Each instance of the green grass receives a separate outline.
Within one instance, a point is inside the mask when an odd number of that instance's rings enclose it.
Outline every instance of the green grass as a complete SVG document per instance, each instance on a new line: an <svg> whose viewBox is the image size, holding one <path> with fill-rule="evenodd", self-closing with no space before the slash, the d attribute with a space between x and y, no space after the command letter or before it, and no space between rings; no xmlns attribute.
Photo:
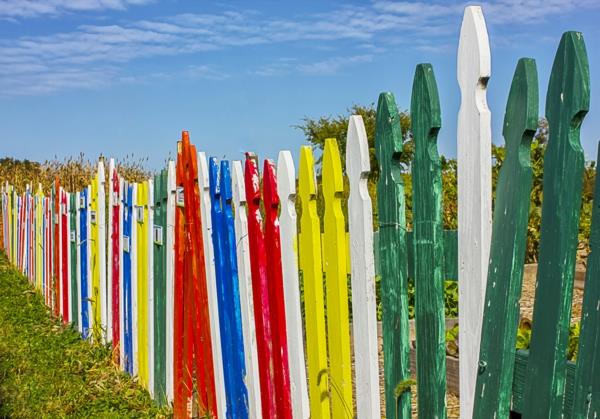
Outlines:
<svg viewBox="0 0 600 419"><path fill-rule="evenodd" d="M77 331L70 326L65 326L51 316L50 312L45 306L40 295L32 289L25 278L9 265L7 258L0 251L0 418L32 418L89 417L94 418L121 417L171 417L170 409L158 407L143 388L127 375L119 371L112 361L112 355L109 347L82 341Z"/></svg>

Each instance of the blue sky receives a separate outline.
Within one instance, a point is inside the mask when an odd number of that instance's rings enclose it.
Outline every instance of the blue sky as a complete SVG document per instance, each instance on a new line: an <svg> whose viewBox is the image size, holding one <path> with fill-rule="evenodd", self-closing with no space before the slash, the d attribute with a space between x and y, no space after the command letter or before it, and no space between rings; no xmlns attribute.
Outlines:
<svg viewBox="0 0 600 419"><path fill-rule="evenodd" d="M279 149L291 149L295 155L305 139L295 127L305 116L337 115L352 105L375 103L380 92L392 91L400 108L408 110L414 67L426 61L434 65L442 108L442 128L438 139L441 153L452 156L456 153L456 120L460 98L456 76L456 51L463 10L465 2L350 1L245 1L215 2L201 0L0 0L0 155L39 160L85 153L88 157L133 155L148 158L150 167L158 169L173 151L181 129L189 129L193 143L210 155L239 159L244 151L255 151L262 157L276 158ZM581 132L587 159L595 159L600 133L600 106L596 106L600 82L600 0L497 0L483 3L492 50L492 74L488 89L488 102L492 112L493 142L502 143L501 126L512 73L519 57L536 58L539 72L541 116L553 57L563 30L583 31L590 61L592 93L590 110Z"/></svg>

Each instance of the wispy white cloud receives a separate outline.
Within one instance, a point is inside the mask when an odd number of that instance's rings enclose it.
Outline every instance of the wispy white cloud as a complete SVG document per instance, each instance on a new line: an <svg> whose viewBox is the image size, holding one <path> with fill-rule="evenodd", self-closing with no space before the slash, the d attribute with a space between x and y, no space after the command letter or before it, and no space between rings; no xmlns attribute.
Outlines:
<svg viewBox="0 0 600 419"><path fill-rule="evenodd" d="M228 77L211 65L211 51L236 49L281 44L296 44L315 52L314 56L323 56L326 50L331 57L312 62L305 59L293 62L275 58L273 62L252 69L244 68L242 72L265 76L278 76L295 73L318 75L335 74L345 66L368 62L378 54L398 46L433 53L443 53L453 50L454 44L447 40L456 38L465 2L421 2L375 0L361 5L340 5L325 13L280 17L249 10L231 10L210 14L180 14L159 18L127 21L119 24L83 25L72 31L39 36L26 36L10 39L0 39L0 94L52 92L66 88L103 86L111 82L144 79L144 74L123 74L131 70L129 63L136 60L175 57L184 61L183 70L178 70L178 77L222 80ZM498 27L511 25L511 36L515 36L514 22L531 24L552 16L567 13L582 7L600 7L595 0L497 0L484 3L487 22ZM152 0L0 0L0 17L22 17L58 14L81 10L123 9L131 5L147 3ZM340 49L348 54L340 58Z"/></svg>
<svg viewBox="0 0 600 419"><path fill-rule="evenodd" d="M71 12L113 10L124 10L131 5L143 5L151 2L154 0L0 0L0 18L16 19L17 18L29 18L49 15L54 16Z"/></svg>

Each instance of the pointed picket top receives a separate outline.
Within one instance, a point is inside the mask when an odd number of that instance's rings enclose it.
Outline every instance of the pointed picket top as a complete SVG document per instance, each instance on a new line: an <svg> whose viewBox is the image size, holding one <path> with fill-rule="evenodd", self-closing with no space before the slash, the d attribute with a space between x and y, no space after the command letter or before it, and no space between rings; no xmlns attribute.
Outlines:
<svg viewBox="0 0 600 419"><path fill-rule="evenodd" d="M294 217L296 216L295 211L295 206L293 201L296 195L296 181L295 168L291 152L287 150L284 150L279 152L277 163L277 179L279 196L282 203L282 209L285 203L290 204L289 209L294 211Z"/></svg>
<svg viewBox="0 0 600 419"><path fill-rule="evenodd" d="M400 156L403 150L403 140L399 119L398 111L393 94L386 92L380 94L378 102L377 115L376 117L379 137L376 143L376 152L377 158L381 167L381 174L380 179L387 177L395 178L396 171L391 168L396 167L400 170ZM398 177L397 181L401 181Z"/></svg>
<svg viewBox="0 0 600 419"><path fill-rule="evenodd" d="M589 66L583 36L577 32L565 32L562 37L553 64L546 100L546 117L548 121L549 138L544 157L544 166L542 215L535 301L533 316L534 328L532 332L524 398L527 402L522 415L529 417L559 417L562 413L566 376L566 351L568 343L573 282L575 268L579 221L583 183L584 155L580 142L580 126L589 108L590 93Z"/></svg>
<svg viewBox="0 0 600 419"><path fill-rule="evenodd" d="M413 119L412 125L413 135L416 141L419 139L425 139L435 144L437 143L437 133L441 127L441 115L438 91L435 78L431 64L419 64L416 68L413 84L411 107L411 115ZM430 158L434 157L429 155Z"/></svg>
<svg viewBox="0 0 600 419"><path fill-rule="evenodd" d="M380 407L376 295L375 290L375 272L373 242L373 228L372 205L368 190L368 176L370 172L370 161L368 141L362 117L354 114L350 119L347 133L346 154L346 172L349 179L350 193L348 203L352 292L353 332L354 340L357 418L377 418L381 416Z"/></svg>
<svg viewBox="0 0 600 419"><path fill-rule="evenodd" d="M539 100L536 64L533 59L523 58L518 62L513 79L506 108L503 133L506 144L506 156L499 173L497 185L492 239L484 311L478 373L473 418L508 417L512 398L513 367L515 356L515 345L523 271L532 179L530 156L531 141L537 129Z"/></svg>
<svg viewBox="0 0 600 419"><path fill-rule="evenodd" d="M299 194L303 196L316 198L317 191L316 186L316 175L314 169L314 159L312 151L309 146L303 146L300 150L300 155L299 178L308 180L304 182L299 182ZM306 205L303 201L303 207ZM306 203L306 204L308 208L308 203Z"/></svg>
<svg viewBox="0 0 600 419"><path fill-rule="evenodd" d="M260 178L258 166L257 161L257 156L251 152L246 152L246 170L250 175L252 180L251 185L251 189L246 188L246 202L256 201L260 202L261 198L260 191Z"/></svg>
<svg viewBox="0 0 600 419"><path fill-rule="evenodd" d="M214 157L210 157L209 160L208 175L209 173L209 186L210 194L213 200L213 204L218 202L218 206L220 210L220 201L221 197L220 188L220 170L218 160Z"/></svg>
<svg viewBox="0 0 600 419"><path fill-rule="evenodd" d="M457 78L461 93L461 102L458 117L457 131L458 191L458 210L459 322L461 326L459 330L461 417L471 417L472 413L479 348L484 296L487 273L491 235L492 204L491 169L491 114L487 104L486 93L488 81L491 75L491 57L489 41L485 20L481 6L467 6L464 11L460 34L457 61Z"/></svg>
<svg viewBox="0 0 600 419"><path fill-rule="evenodd" d="M260 417L262 413L260 393L260 386L255 321L249 249L248 226L244 174L241 161L234 161L232 168L231 194L234 208L235 225L239 288L240 288L240 301L243 329L246 371L246 382L248 393L248 407L249 417L254 418Z"/></svg>

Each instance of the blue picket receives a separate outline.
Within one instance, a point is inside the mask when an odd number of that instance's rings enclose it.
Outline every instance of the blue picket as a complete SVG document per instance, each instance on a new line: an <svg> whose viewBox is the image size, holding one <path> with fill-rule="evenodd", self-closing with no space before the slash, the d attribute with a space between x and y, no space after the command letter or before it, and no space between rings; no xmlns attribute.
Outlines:
<svg viewBox="0 0 600 419"><path fill-rule="evenodd" d="M123 309L124 320L123 323L124 329L123 333L124 341L124 359L125 364L124 368L129 374L133 374L133 346L132 331L133 327L132 320L132 292L131 271L132 267L131 254L131 239L132 227L133 205L133 185L126 185L126 193L123 197L123 238L124 243L123 248Z"/></svg>
<svg viewBox="0 0 600 419"><path fill-rule="evenodd" d="M84 339L87 339L90 330L88 303L89 299L88 290L88 255L87 248L88 232L87 228L88 206L88 202L87 189L84 189L80 194L80 240L79 244L80 248L80 276L81 282L80 286L81 290L81 309L82 331L82 335Z"/></svg>

